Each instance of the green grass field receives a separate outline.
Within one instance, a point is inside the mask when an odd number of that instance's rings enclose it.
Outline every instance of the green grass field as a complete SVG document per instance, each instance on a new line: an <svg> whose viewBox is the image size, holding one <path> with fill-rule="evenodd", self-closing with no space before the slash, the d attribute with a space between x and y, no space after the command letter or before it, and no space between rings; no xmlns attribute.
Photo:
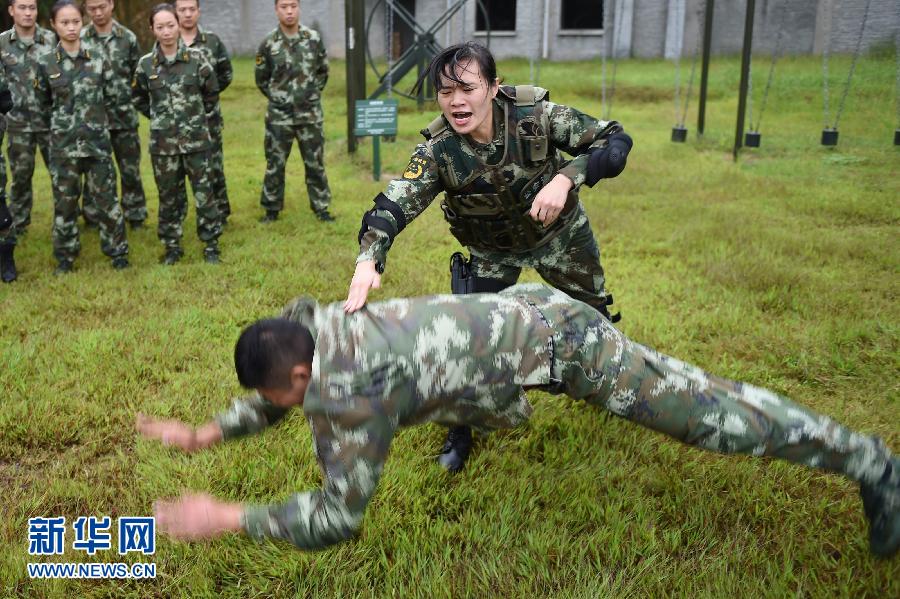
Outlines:
<svg viewBox="0 0 900 599"><path fill-rule="evenodd" d="M321 225L308 208L299 152L290 159L287 208L275 225L260 225L258 198L265 166L262 146L265 103L253 85L252 60L236 60L236 81L223 97L226 125L226 170L235 214L221 241L223 265L204 265L192 208L186 225L186 258L174 268L156 264L162 251L153 228L130 234L132 269L117 274L100 253L97 232L86 232L75 275L54 278L50 239L52 210L47 171L38 166L33 225L18 247L19 281L0 287L0 597L249 597L390 596L407 597L900 596L900 559L877 562L868 555L866 523L855 484L784 463L710 454L691 449L567 399L534 394L536 413L528 426L482 439L464 473L451 477L432 461L445 432L432 425L401 432L359 539L319 554L302 553L285 544L258 544L238 536L206 544L175 544L160 536L154 558L124 558L157 563L155 581L31 581L26 573L28 517L150 515L153 499L204 489L223 499L269 502L320 484L306 423L298 414L265 435L188 457L137 439L132 426L137 411L201 423L241 392L230 359L239 329L303 292L331 302L344 299L354 265L360 216L384 183L372 182L370 141L354 156L346 154L344 64L335 60L326 96L326 160L338 222ZM620 327L632 338L726 376L770 387L900 449L900 200L900 153L891 144L895 120L894 58L861 60L834 150L822 148L821 66L816 58L783 59L762 125L764 146L731 161L739 66L734 58L713 61L706 138L697 141L692 101L689 144L667 141L674 118L671 64L660 61L621 62L613 111L636 141L625 174L581 194L601 245L608 283L624 316ZM449 255L458 248L434 205L397 239L378 298L447 292ZM600 114L599 63L543 64L540 84L553 90L553 100ZM421 114L404 100L397 143L382 145L386 173L401 173L434 107ZM508 83L528 83L529 63L505 60L498 67ZM60 561L120 561L114 549L91 558L71 549L71 528ZM157 197L146 155L144 178L154 225ZM832 60L833 90L850 60ZM755 78L764 82L767 67L760 59Z"/></svg>

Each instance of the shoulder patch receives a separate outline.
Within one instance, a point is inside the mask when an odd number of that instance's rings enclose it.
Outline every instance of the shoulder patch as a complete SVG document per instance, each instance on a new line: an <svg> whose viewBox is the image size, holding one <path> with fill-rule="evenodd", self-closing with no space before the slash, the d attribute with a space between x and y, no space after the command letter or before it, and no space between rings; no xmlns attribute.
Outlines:
<svg viewBox="0 0 900 599"><path fill-rule="evenodd" d="M256 55L255 64L258 66L262 65L264 59L263 58L262 54L257 53L259 54Z"/></svg>
<svg viewBox="0 0 900 599"><path fill-rule="evenodd" d="M407 180L416 180L421 179L425 172L427 165L427 161L422 156L414 155L411 159L409 164L403 174L402 177Z"/></svg>

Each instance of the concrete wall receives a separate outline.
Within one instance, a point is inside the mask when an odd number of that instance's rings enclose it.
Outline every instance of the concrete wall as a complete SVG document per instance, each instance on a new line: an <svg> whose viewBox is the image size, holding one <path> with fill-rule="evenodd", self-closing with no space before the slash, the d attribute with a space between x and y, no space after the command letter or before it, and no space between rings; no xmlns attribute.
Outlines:
<svg viewBox="0 0 900 599"><path fill-rule="evenodd" d="M613 23L622 22L624 30L617 37L618 55L646 58L667 56L671 58L679 46L682 56L693 56L702 28L704 0L683 0L684 12L679 11L679 0L606 0L605 30L575 34L560 31L560 0L508 0L516 3L516 31L496 33L491 36L491 49L499 59L516 56L561 60L597 58L605 45L611 53ZM757 0L754 33L754 52L771 53L781 32L781 51L788 54L821 53L827 41L832 53L852 52L857 42L866 0ZM203 25L220 34L233 53L253 53L260 40L277 25L272 0L202 0ZM301 23L319 29L331 57L344 57L344 2L340 0L301 0ZM716 0L712 43L714 54L737 54L741 48L747 0ZM863 50L882 44L891 44L900 29L900 0L871 0L870 12L862 44ZM474 32L476 3L470 0L459 13L437 32L436 41L442 46L465 39L485 40L484 36ZM456 0L416 0L416 19L427 28ZM372 52L383 57L385 51L385 23L383 6L373 19L370 40ZM366 0L367 18L377 0ZM545 1L549 10L545 20Z"/></svg>

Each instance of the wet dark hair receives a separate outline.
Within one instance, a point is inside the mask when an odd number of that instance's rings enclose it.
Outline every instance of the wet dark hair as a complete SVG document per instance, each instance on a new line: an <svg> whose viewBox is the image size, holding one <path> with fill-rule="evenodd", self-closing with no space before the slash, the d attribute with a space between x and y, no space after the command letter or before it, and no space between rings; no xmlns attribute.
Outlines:
<svg viewBox="0 0 900 599"><path fill-rule="evenodd" d="M463 83L456 74L457 69L463 64L473 61L478 64L482 75L488 84L492 84L497 77L495 60L488 48L476 42L469 42L449 46L434 57L413 88L413 93L418 93L426 81L430 81L435 91L439 92L442 88L442 76L459 84Z"/></svg>
<svg viewBox="0 0 900 599"><path fill-rule="evenodd" d="M57 0L53 5L50 10L50 20L55 22L58 11L67 6L72 6L76 8L83 17L83 8L73 0Z"/></svg>
<svg viewBox="0 0 900 599"><path fill-rule="evenodd" d="M235 367L240 384L247 389L270 388L285 389L290 387L290 370L298 364L312 364L315 343L307 327L283 317L256 321L242 332L236 344L234 353Z"/></svg>
<svg viewBox="0 0 900 599"><path fill-rule="evenodd" d="M154 24L154 20L156 15L162 12L170 12L175 18L177 23L179 21L178 16L175 8L173 4L167 3L162 3L156 5L151 9L149 17L149 23L152 30Z"/></svg>

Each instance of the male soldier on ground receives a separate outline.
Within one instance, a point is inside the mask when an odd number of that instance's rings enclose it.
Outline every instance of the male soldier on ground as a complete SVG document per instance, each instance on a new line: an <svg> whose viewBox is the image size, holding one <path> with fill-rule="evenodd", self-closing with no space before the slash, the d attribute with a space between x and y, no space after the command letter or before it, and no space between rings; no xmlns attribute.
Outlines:
<svg viewBox="0 0 900 599"><path fill-rule="evenodd" d="M266 211L260 222L274 222L284 207L285 168L296 137L305 167L306 185L311 207L319 220L328 222L335 220L328 210L331 197L324 166L324 149L323 116L320 97L327 81L329 71L325 48L318 32L299 24L299 0L275 0L275 10L280 25L263 40L257 53L255 75L256 85L269 101L266 119L265 150L267 165L260 204Z"/></svg>
<svg viewBox="0 0 900 599"><path fill-rule="evenodd" d="M534 268L549 284L592 306L615 322L619 316L608 313L612 297L606 290L598 243L577 193L582 184L593 186L599 179L616 177L624 168L633 141L616 121L601 121L570 107L550 101L548 90L529 86L500 86L494 58L485 46L472 42L448 47L433 59L424 76L433 84L442 114L421 132L427 139L415 149L406 171L375 198L375 206L364 214L359 236L360 250L346 305L348 312L361 308L370 289L378 286L393 239L443 191L447 195L441 206L453 236L472 253L469 261L457 252L451 261L452 293L496 292L516 283L523 268ZM463 468L473 442L470 428L452 427L438 459L450 472ZM561 151L575 157L564 161Z"/></svg>
<svg viewBox="0 0 900 599"><path fill-rule="evenodd" d="M82 32L82 37L88 44L103 51L107 57L114 71L114 79L120 100L114 110L109 112L110 133L121 184L121 205L125 219L132 229L142 228L147 216L147 206L140 173L141 146L138 131L139 119L131 97L131 82L141 54L136 35L113 18L114 0L85 0L84 6L92 21ZM97 209L86 185L82 196L85 222L97 223Z"/></svg>
<svg viewBox="0 0 900 599"><path fill-rule="evenodd" d="M233 69L227 49L218 36L198 26L200 15L199 0L176 0L174 4L178 15L182 41L188 47L200 50L214 67L216 72L220 95L229 86L233 79ZM224 226L231 212L230 203L228 198L224 168L223 135L224 124L220 104L217 100L213 113L208 115L212 145L209 156L210 164L210 180L213 198L217 203Z"/></svg>
<svg viewBox="0 0 900 599"><path fill-rule="evenodd" d="M49 115L39 110L33 86L38 58L56 47L57 39L55 34L37 25L37 0L8 0L8 10L13 19L14 27L0 34L0 58L6 82L12 95L13 106L6 117L8 140L8 155L12 177L8 206L13 222L5 232L0 232L0 253L3 257L2 268L4 281L9 282L18 277L12 255L18 235L24 233L31 221L31 211L33 203L32 179L35 165L35 148L39 146L45 165L49 168Z"/></svg>
<svg viewBox="0 0 900 599"><path fill-rule="evenodd" d="M321 490L295 494L282 504L256 506L220 502L204 494L156 504L156 518L161 530L177 538L196 539L242 530L254 538L284 538L304 549L318 549L348 539L360 529L366 507L374 493L394 436L400 428L428 422L469 425L489 430L521 425L532 411L523 391L534 388L583 400L683 442L717 452L770 456L842 474L860 483L865 512L870 522L870 550L887 558L900 547L900 463L878 438L858 434L827 418L770 391L712 375L629 340L593 307L540 284L525 284L494 294L450 295L395 300L368 305L366 309L348 316L339 302L322 307L307 297L290 302L279 319L258 321L242 332L235 349L235 366L241 386L258 391L197 430L179 421L158 421L138 414L139 433L191 452L240 435L259 432L283 419L290 408L301 405L312 430L315 450L325 481Z"/></svg>

